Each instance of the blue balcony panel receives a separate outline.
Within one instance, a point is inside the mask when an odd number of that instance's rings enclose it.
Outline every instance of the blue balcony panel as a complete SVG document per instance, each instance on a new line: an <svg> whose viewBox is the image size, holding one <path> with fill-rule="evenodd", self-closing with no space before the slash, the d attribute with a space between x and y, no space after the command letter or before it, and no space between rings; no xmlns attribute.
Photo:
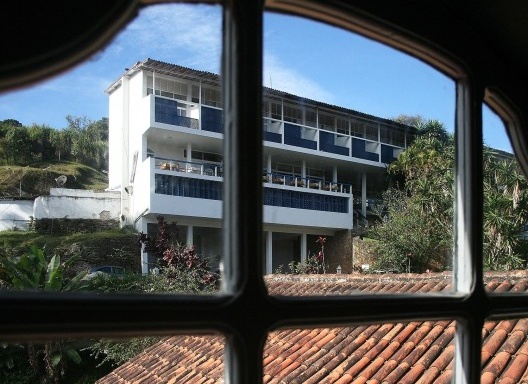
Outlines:
<svg viewBox="0 0 528 384"><path fill-rule="evenodd" d="M301 133L301 127L296 125L285 123L284 126L284 143L286 144L304 148L317 150L317 142L312 140L303 139Z"/></svg>
<svg viewBox="0 0 528 384"><path fill-rule="evenodd" d="M177 101L173 100L156 97L155 100L155 120L156 122L196 129L199 127L197 119L191 118L184 116L180 116L178 110L178 105Z"/></svg>
<svg viewBox="0 0 528 384"><path fill-rule="evenodd" d="M216 181L182 177L168 175L156 174L155 177L155 193L159 194L186 197L214 200L222 200L222 182Z"/></svg>
<svg viewBox="0 0 528 384"><path fill-rule="evenodd" d="M201 108L202 130L219 133L223 133L224 130L223 125L223 110L211 108L203 106Z"/></svg>
<svg viewBox="0 0 528 384"><path fill-rule="evenodd" d="M348 197L324 195L311 193L271 188L264 188L264 193L263 200L265 205L272 206L293 208L341 213L348 213L349 208Z"/></svg>
<svg viewBox="0 0 528 384"><path fill-rule="evenodd" d="M285 137L295 138L300 139L301 137L301 127L293 124L285 123L284 126L284 133Z"/></svg>
<svg viewBox="0 0 528 384"><path fill-rule="evenodd" d="M328 132L320 131L319 136L319 147L321 151L333 153L342 155L349 156L349 149L346 147L335 145L335 134Z"/></svg>
<svg viewBox="0 0 528 384"><path fill-rule="evenodd" d="M305 192L287 190L271 188L264 188L264 192L263 201L265 205L272 206L312 210L341 213L348 213L349 208L348 197L324 195ZM155 193L159 194L213 200L222 200L222 182L160 174L155 174Z"/></svg>
<svg viewBox="0 0 528 384"><path fill-rule="evenodd" d="M282 135L278 133L272 132L264 131L264 140L272 142L281 143L282 143Z"/></svg>
<svg viewBox="0 0 528 384"><path fill-rule="evenodd" d="M381 144L381 162L384 163L388 164L396 160L396 157L394 157L394 147L389 146L387 145Z"/></svg>
<svg viewBox="0 0 528 384"><path fill-rule="evenodd" d="M379 155L376 153L369 152L365 150L366 146L366 141L361 139L356 138L352 138L352 156L354 157L378 162L379 160Z"/></svg>
<svg viewBox="0 0 528 384"><path fill-rule="evenodd" d="M296 138L285 136L284 141L285 144L291 145L304 148L317 150L317 142L315 141L300 138Z"/></svg>

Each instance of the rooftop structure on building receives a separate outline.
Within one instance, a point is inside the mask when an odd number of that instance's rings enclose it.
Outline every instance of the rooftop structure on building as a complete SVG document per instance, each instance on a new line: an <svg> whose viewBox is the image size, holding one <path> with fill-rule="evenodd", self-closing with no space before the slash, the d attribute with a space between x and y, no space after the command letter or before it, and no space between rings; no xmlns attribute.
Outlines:
<svg viewBox="0 0 528 384"><path fill-rule="evenodd" d="M153 232L159 215L180 225L182 241L195 246L197 252L214 264L219 262L222 252L223 136L224 132L221 81L219 75L149 59L133 64L106 91L109 97L109 190L121 190L121 216L123 225L133 225L138 231ZM413 128L393 121L264 87L263 92L263 169L261 174L263 190L263 226L265 237L266 272L272 272L282 265L305 259L313 250L318 235L330 237L362 228L368 222L369 207L386 187L386 165L395 159L413 139L415 132ZM153 260L144 254L142 267L145 273L153 264Z"/></svg>

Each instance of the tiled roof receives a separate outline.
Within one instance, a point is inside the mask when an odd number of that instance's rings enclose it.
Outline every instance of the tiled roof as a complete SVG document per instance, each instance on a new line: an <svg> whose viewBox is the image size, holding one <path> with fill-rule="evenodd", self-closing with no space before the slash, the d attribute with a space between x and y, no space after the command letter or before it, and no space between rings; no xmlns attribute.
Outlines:
<svg viewBox="0 0 528 384"><path fill-rule="evenodd" d="M139 70L158 73L170 76L177 76L181 78L193 81L199 81L206 84L217 86L220 84L220 76L214 73L194 69L149 58L139 61L129 68L126 68L124 73L107 88L104 92L111 93L119 84L122 76L131 76ZM414 128L387 118L378 117L365 113L347 108L303 97L286 92L270 88L263 86L263 92L270 97L285 98L297 103L306 104L322 108L326 108L359 117L363 117L369 119L374 119L414 131Z"/></svg>
<svg viewBox="0 0 528 384"><path fill-rule="evenodd" d="M404 383L451 383L453 369L455 322L451 320L430 320L325 328L279 330L270 333L264 348L264 383L355 383L383 384ZM179 335L169 337L147 349L100 380L96 384L183 383L223 383L223 340L221 336L201 336ZM429 274L425 275L360 275L273 275L265 278L271 295L330 295L356 293L360 291L373 293L434 292L450 290L451 278L450 274ZM483 342L481 383L528 383L528 319L487 321L482 331ZM485 284L488 292L524 292L528 290L528 275L523 271L518 273L487 275Z"/></svg>

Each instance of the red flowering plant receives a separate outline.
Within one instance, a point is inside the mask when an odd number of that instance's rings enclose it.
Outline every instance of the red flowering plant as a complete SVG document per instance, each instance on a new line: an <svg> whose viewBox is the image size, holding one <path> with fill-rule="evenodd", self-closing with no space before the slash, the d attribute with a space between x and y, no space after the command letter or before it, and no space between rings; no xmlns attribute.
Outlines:
<svg viewBox="0 0 528 384"><path fill-rule="evenodd" d="M161 267L165 269L165 274L170 278L177 278L180 272L189 272L205 285L212 285L216 286L219 282L219 274L210 271L208 265L207 260L196 254L196 250L194 245L188 246L177 241L179 231L175 222L168 223L163 216L158 216L158 231L154 239L149 235L142 232L139 235L139 243L144 247L144 251L153 254L157 259Z"/></svg>
<svg viewBox="0 0 528 384"><path fill-rule="evenodd" d="M305 262L297 262L293 261L288 264L290 271L294 274L315 274L326 273L325 259L324 254L324 245L326 241L326 237L321 236L320 235L316 241L320 246L321 248L318 253L314 254L309 253L307 258Z"/></svg>

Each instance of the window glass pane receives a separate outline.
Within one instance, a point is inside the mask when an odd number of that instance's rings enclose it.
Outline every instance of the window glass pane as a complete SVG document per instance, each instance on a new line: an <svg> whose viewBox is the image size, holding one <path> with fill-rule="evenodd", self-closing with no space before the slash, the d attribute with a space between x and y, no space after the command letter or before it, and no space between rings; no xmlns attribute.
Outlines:
<svg viewBox="0 0 528 384"><path fill-rule="evenodd" d="M0 257L0 290L49 290L54 291L95 290L101 292L162 292L209 293L218 291L222 253L223 145L223 118L220 82L222 11L221 6L169 4L144 7L136 18L100 54L71 71L30 88L2 95L0 99L0 164L10 167L2 167L0 192L3 197L0 218L0 240L6 250ZM52 276L45 274L49 267L57 274Z"/></svg>
<svg viewBox="0 0 528 384"><path fill-rule="evenodd" d="M305 19L266 12L265 17L263 104L282 103L283 116L263 114L264 137L263 180L265 274L341 274L353 279L358 276L374 279L381 274L388 274L395 281L404 273L440 279L452 272L453 258L454 113L455 89L453 81L418 60L355 34ZM357 285L354 290L374 293L370 288ZM283 167L297 171L282 172Z"/></svg>
<svg viewBox="0 0 528 384"><path fill-rule="evenodd" d="M328 328L283 329L269 333L264 350L264 383L281 382L287 383L294 382L342 383L363 382L417 383L422 382L450 382L453 372L455 349L454 339L456 323L452 320L436 320L432 321L413 321L402 323L367 324Z"/></svg>
<svg viewBox="0 0 528 384"><path fill-rule="evenodd" d="M528 183L520 168L514 155L502 120L487 106L483 104L483 124L484 146L483 155L484 182L483 189L484 194L483 251L483 264L486 276L493 276L499 272L503 276L509 276L512 284L518 282L518 276L525 276L525 270L527 266L528 214ZM506 291L519 292L518 288ZM494 291L492 292L504 292L502 290Z"/></svg>
<svg viewBox="0 0 528 384"><path fill-rule="evenodd" d="M224 338L220 335L189 335L162 336L120 339L51 340L39 343L3 343L0 347L0 355L2 363L0 370L4 382L9 383L103 383L131 382L141 377L142 382L223 382L224 372Z"/></svg>

